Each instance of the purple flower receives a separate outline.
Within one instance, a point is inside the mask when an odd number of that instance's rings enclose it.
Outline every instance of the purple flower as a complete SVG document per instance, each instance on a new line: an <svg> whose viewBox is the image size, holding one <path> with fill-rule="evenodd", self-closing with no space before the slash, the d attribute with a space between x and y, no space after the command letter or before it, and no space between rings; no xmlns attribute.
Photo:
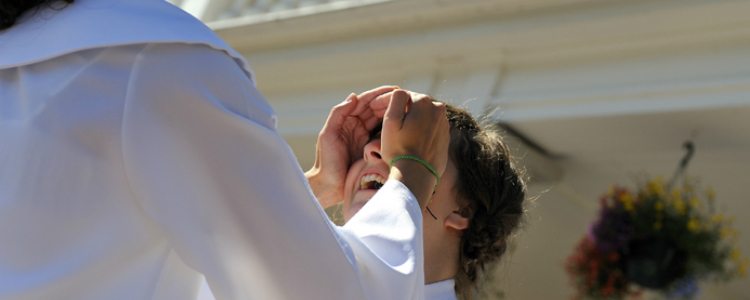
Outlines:
<svg viewBox="0 0 750 300"><path fill-rule="evenodd" d="M694 277L686 277L675 280L672 286L667 292L666 295L668 299L693 300L700 292L700 290L697 281Z"/></svg>
<svg viewBox="0 0 750 300"><path fill-rule="evenodd" d="M599 220L591 225L589 234L595 239L597 248L602 251L615 251L628 242L633 236L635 229L630 219L631 217L629 213L621 209L602 207Z"/></svg>

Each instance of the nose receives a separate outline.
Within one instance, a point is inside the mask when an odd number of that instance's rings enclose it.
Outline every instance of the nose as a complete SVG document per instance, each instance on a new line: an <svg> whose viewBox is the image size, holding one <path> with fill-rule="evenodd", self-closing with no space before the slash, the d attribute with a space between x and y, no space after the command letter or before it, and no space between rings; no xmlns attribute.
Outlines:
<svg viewBox="0 0 750 300"><path fill-rule="evenodd" d="M381 154L380 156L381 144L381 140L379 139L373 139L373 140L367 143L364 148L364 157L365 161L370 162L375 162L382 159Z"/></svg>

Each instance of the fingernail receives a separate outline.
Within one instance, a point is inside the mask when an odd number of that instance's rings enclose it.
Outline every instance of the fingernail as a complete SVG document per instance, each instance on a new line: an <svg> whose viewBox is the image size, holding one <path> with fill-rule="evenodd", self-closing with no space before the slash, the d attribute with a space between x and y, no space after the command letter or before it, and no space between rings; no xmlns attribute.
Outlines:
<svg viewBox="0 0 750 300"><path fill-rule="evenodd" d="M353 101L354 97L356 97L356 94L352 93L346 98L345 103L347 103Z"/></svg>

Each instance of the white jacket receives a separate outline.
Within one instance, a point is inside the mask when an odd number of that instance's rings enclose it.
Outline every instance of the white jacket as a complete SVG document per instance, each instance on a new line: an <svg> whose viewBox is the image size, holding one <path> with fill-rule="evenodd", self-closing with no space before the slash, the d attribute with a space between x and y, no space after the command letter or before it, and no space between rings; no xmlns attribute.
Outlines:
<svg viewBox="0 0 750 300"><path fill-rule="evenodd" d="M254 76L247 63L200 22L162 0L79 0L61 11L45 10L0 33L0 300L53 299L196 299L203 273L218 299L421 299L423 291L421 211L412 194L399 182L389 182L362 212L361 225L353 224L344 229L330 224L314 198L290 149L276 131L276 117L271 107L255 87Z"/></svg>

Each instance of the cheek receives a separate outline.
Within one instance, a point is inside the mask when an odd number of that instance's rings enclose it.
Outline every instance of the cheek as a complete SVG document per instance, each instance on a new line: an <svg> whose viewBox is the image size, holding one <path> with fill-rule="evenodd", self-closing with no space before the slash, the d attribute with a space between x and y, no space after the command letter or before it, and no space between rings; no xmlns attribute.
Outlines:
<svg viewBox="0 0 750 300"><path fill-rule="evenodd" d="M358 176L361 172L364 167L365 167L366 163L362 158L352 164L348 171L345 181L344 187L343 212L345 220L346 221L351 218L349 211L351 211L354 194L357 188L358 180Z"/></svg>

